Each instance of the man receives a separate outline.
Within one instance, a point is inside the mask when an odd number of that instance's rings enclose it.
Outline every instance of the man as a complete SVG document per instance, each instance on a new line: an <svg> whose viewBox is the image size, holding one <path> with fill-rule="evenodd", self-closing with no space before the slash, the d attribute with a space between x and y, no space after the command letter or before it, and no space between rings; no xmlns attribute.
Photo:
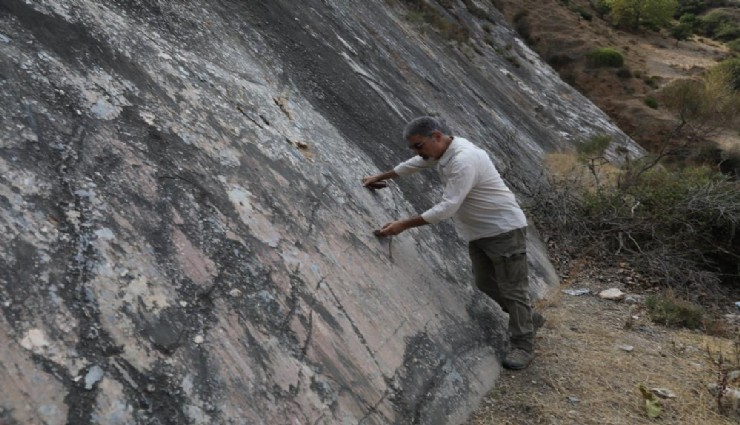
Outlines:
<svg viewBox="0 0 740 425"><path fill-rule="evenodd" d="M503 362L504 367L511 369L523 369L532 362L534 332L533 315L529 300L526 249L526 219L513 194L504 183L487 153L464 138L453 137L437 119L423 115L409 122L404 131L404 138L417 155L384 173L363 178L364 187L372 187L385 180L412 174L427 168L436 167L445 186L442 200L421 215L385 224L376 234L380 236L394 236L410 228L437 223L452 216L459 235L467 241L477 287L496 301L509 316L510 350ZM541 322L545 319L536 313L535 321Z"/></svg>

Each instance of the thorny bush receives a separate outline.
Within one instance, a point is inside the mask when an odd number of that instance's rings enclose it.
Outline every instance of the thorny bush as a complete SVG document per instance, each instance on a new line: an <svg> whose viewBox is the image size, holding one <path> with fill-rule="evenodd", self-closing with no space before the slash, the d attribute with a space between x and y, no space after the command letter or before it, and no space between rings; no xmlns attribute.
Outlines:
<svg viewBox="0 0 740 425"><path fill-rule="evenodd" d="M544 228L553 230L564 244L573 248L577 254L587 250L604 250L622 256L643 274L676 289L702 289L691 293L711 297L717 284L721 282L731 285L740 285L740 182L707 167L689 167L674 170L659 165L644 169L646 163L634 161L618 168L603 162L595 168L593 158L585 158L581 155L580 159L572 161L570 168L563 169L563 158L559 158L560 170L549 170L544 183L538 190L527 193L532 202L527 209Z"/></svg>

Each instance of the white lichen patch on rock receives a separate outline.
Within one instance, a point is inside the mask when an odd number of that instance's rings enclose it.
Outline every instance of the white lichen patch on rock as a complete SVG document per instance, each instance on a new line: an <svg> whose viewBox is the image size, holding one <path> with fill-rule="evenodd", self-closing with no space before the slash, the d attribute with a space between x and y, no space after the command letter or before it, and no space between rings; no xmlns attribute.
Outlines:
<svg viewBox="0 0 740 425"><path fill-rule="evenodd" d="M268 218L261 213L259 208L259 204L254 201L253 196L250 192L242 187L235 185L231 185L228 194L230 200L239 214L243 222L248 226L255 236L273 248L278 246L278 244L282 238L280 234Z"/></svg>
<svg viewBox="0 0 740 425"><path fill-rule="evenodd" d="M142 303L146 309L155 313L170 305L168 295L161 290L161 286L156 285L156 283L150 281L144 276L138 276L129 283L123 290L123 301L128 304L135 305Z"/></svg>
<svg viewBox="0 0 740 425"><path fill-rule="evenodd" d="M44 332L40 329L35 328L27 331L27 332L20 342L21 346L30 351L40 352L46 349L50 344L46 338Z"/></svg>
<svg viewBox="0 0 740 425"><path fill-rule="evenodd" d="M133 406L126 402L123 385L116 381L107 377L102 379L98 384L99 391L95 401L95 408L91 416L93 423L111 425L126 425L135 423Z"/></svg>

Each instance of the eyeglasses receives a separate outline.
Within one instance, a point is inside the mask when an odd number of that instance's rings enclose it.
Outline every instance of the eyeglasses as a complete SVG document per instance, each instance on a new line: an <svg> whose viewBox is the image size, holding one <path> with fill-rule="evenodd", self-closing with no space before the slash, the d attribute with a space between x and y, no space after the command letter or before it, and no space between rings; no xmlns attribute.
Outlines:
<svg viewBox="0 0 740 425"><path fill-rule="evenodd" d="M417 151L419 151L423 146L432 136L424 136L423 141L419 142L416 143L410 146L411 149Z"/></svg>
<svg viewBox="0 0 740 425"><path fill-rule="evenodd" d="M417 151L421 149L426 142L426 140L424 140L424 141L416 143L411 146L412 149Z"/></svg>

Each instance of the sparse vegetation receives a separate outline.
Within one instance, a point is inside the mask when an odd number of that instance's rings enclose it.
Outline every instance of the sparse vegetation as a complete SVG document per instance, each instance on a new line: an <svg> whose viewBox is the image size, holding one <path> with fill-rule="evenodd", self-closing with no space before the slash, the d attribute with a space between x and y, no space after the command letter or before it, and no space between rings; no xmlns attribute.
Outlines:
<svg viewBox="0 0 740 425"><path fill-rule="evenodd" d="M688 39L693 34L693 30L690 24L683 23L678 24L673 26L669 30L672 37L679 41L683 41Z"/></svg>
<svg viewBox="0 0 740 425"><path fill-rule="evenodd" d="M446 15L434 5L422 0L401 0L409 10L406 16L409 21L418 25L423 23L428 25L440 33L444 38L461 43L469 40L470 36L469 30L450 16Z"/></svg>
<svg viewBox="0 0 740 425"><path fill-rule="evenodd" d="M577 14L583 19L587 21L591 21L593 18L593 14L581 6L577 6L570 9Z"/></svg>
<svg viewBox="0 0 740 425"><path fill-rule="evenodd" d="M740 282L740 229L740 183L711 168L691 166L673 169L660 165L659 158L650 157L639 161L629 160L621 167L614 167L606 162L603 149L605 137L598 137L585 144L571 168L561 169L550 175L548 187L541 193L531 193L531 199L535 200L530 212L546 226L551 226L569 240L568 245L614 253L628 259L641 273L661 281L667 286L684 289L695 284L703 290L714 288L721 282ZM558 160L562 164L567 162L562 157Z"/></svg>
<svg viewBox="0 0 740 425"><path fill-rule="evenodd" d="M740 58L726 60L721 62L713 68L709 70L707 80L709 81L716 80L715 84L719 85L718 89L728 88L729 94L737 95L740 90Z"/></svg>
<svg viewBox="0 0 740 425"><path fill-rule="evenodd" d="M463 0L463 1L469 13L478 18L484 20L490 19L488 12L484 9L478 6L474 1L470 0Z"/></svg>
<svg viewBox="0 0 740 425"><path fill-rule="evenodd" d="M723 9L713 9L705 15L701 17L699 26L702 34L708 37L720 40L727 41L740 37L740 23L738 23L731 13Z"/></svg>
<svg viewBox="0 0 740 425"><path fill-rule="evenodd" d="M600 18L604 18L609 13L610 9L608 5L606 4L605 0L589 0L589 4L590 4L592 8Z"/></svg>
<svg viewBox="0 0 740 425"><path fill-rule="evenodd" d="M613 67L618 68L624 65L624 57L617 49L606 47L608 48L600 48L593 50L587 54L588 63L593 67Z"/></svg>
<svg viewBox="0 0 740 425"><path fill-rule="evenodd" d="M519 68L521 67L521 63L519 61L516 56L510 53L508 53L504 55L504 58L517 68Z"/></svg>
<svg viewBox="0 0 740 425"><path fill-rule="evenodd" d="M657 28L664 27L669 23L678 7L678 2L675 0L643 0L639 1L629 0L604 0L604 4L610 8L610 15L614 24L635 30L641 25L650 27L653 26Z"/></svg>
<svg viewBox="0 0 740 425"><path fill-rule="evenodd" d="M617 71L617 76L620 78L624 79L628 79L633 77L633 75L629 68L625 67L623 67L618 70Z"/></svg>
<svg viewBox="0 0 740 425"><path fill-rule="evenodd" d="M532 39L531 32L527 19L528 13L526 10L521 10L515 14L513 18L514 27L517 32L528 45L534 45L534 40Z"/></svg>
<svg viewBox="0 0 740 425"><path fill-rule="evenodd" d="M727 43L728 48L733 52L737 54L738 53L740 53L740 38L737 39Z"/></svg>
<svg viewBox="0 0 740 425"><path fill-rule="evenodd" d="M649 96L644 99L645 104L649 107L653 109L657 109L659 105L657 100L654 98Z"/></svg>
<svg viewBox="0 0 740 425"><path fill-rule="evenodd" d="M654 89L658 89L658 83L657 78L653 76L649 76L645 75L642 79L645 84Z"/></svg>
<svg viewBox="0 0 740 425"><path fill-rule="evenodd" d="M649 295L645 301L645 306L650 317L654 322L671 327L685 327L691 329L697 329L701 327L703 321L704 313L701 307L687 300L677 297L669 290L665 295Z"/></svg>
<svg viewBox="0 0 740 425"><path fill-rule="evenodd" d="M695 138L706 138L715 134L720 129L726 127L740 127L740 59L724 61L708 71L702 80L692 79L678 80L668 85L661 91L660 96L664 104L676 113L682 126L681 130Z"/></svg>
<svg viewBox="0 0 740 425"><path fill-rule="evenodd" d="M728 336L740 341L739 330L726 319L728 295L740 282L740 184L736 177L740 167L740 150L732 150L740 130L740 115L732 114L733 85L718 76L732 74L733 66L723 64L723 71L700 72L713 62L728 55L712 33L699 44L693 34L704 34L701 24L705 14L725 2L721 0L682 0L670 26L658 26L654 20L639 18L639 28L661 29L661 33L622 31L633 27L628 21L613 29L599 19L613 20L604 1L590 0L592 23L578 22L575 9L586 1L534 2L510 2L509 18L518 8L525 9L516 19L528 23L529 35L536 40L535 49L567 80L611 114L619 125L652 152L642 160L612 143L608 136L588 137L575 152L549 155L545 188L530 190L517 181L516 186L531 203L525 203L530 214L538 222L556 262L563 258L564 285L596 291L616 286L632 294L647 290L653 295L647 305L639 295L636 305L605 304L597 297L573 297L558 292L542 303L552 329L542 335L538 346L541 364L522 378L515 378L500 384L510 393L493 403L480 424L537 422L543 417L554 423L606 423L618 416L624 423L649 424L653 421L635 407L636 391L627 399L621 395L637 388L632 379L639 377L648 389L659 386L677 390L678 399L664 401L665 409L660 421L669 424L698 423L716 425L734 423L734 418L728 419L704 386L718 375L711 364L677 370L671 358L690 359L695 364L701 362L703 342L715 335L725 353ZM591 60L580 60L584 47L608 46L620 52L629 68L595 69ZM588 317L615 314L622 324L627 317L636 325L630 330L609 328L615 317L600 321L589 334ZM668 99L679 74L687 79L693 99ZM640 276L628 281L609 272L623 267ZM533 380L546 389L537 392L537 401L530 405ZM635 347L628 355L615 348L615 340ZM603 364L616 364L620 372L605 371ZM575 314L575 310L592 304L587 314ZM630 371L650 370L651 379ZM567 25L575 30L571 37L562 36ZM737 37L725 43L731 50L736 44ZM654 331L665 324L676 329ZM673 345L675 335L688 336ZM606 162L621 155L623 162ZM702 329L703 334L679 328ZM571 403L570 394L580 399ZM659 113L647 112L659 106Z"/></svg>

